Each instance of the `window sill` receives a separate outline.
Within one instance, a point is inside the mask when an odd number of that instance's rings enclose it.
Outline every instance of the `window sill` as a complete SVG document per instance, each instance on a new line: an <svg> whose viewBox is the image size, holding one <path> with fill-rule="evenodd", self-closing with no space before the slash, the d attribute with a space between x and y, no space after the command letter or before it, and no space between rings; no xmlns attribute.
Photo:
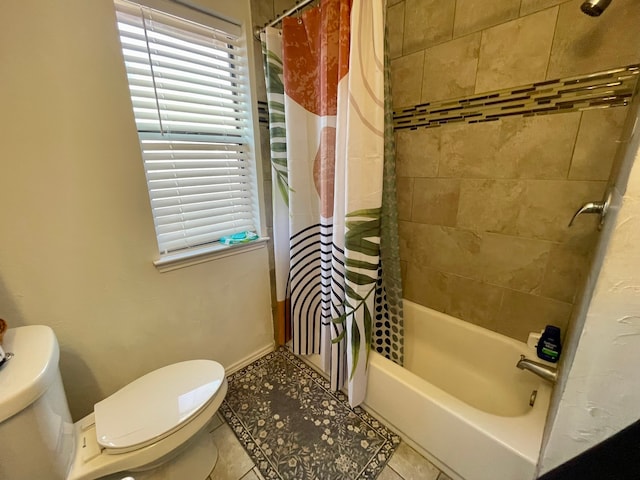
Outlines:
<svg viewBox="0 0 640 480"><path fill-rule="evenodd" d="M194 265L218 259L259 249L264 247L269 239L269 237L261 237L248 243L233 245L215 244L192 250L164 255L159 259L153 262L158 271L162 273Z"/></svg>

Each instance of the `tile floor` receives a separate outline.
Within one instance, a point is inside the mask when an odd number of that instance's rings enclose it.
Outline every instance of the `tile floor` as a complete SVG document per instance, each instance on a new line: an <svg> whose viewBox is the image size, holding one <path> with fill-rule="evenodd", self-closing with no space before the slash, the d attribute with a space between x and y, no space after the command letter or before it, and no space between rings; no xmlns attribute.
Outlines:
<svg viewBox="0 0 640 480"><path fill-rule="evenodd" d="M233 433L228 424L217 414L210 427L215 442L219 452L218 461L208 480L263 480L262 476L253 462ZM401 443L378 478L378 480L451 480L448 476L441 472L432 464L405 443Z"/></svg>

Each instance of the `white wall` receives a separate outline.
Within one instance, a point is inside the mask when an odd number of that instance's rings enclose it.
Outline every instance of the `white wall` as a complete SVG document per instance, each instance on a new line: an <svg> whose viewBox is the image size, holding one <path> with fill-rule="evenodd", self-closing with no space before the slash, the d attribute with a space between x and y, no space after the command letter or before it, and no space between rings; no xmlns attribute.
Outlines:
<svg viewBox="0 0 640 480"><path fill-rule="evenodd" d="M227 367L272 344L267 252L265 248L161 274L151 263L159 256L115 22L113 3L109 0L11 0L3 2L0 23L1 170L0 175L0 315L11 325L46 324L54 328L61 345L61 369L74 419L91 411L93 403L142 374L165 364L191 358L215 358ZM227 16L248 15L248 1L202 0L210 9L223 8Z"/></svg>
<svg viewBox="0 0 640 480"><path fill-rule="evenodd" d="M547 427L546 440L539 467L541 473L547 472L585 451L640 419L640 370L638 366L640 347L640 99L636 98L619 153L620 171L617 177L611 209L596 252L592 274L587 285L585 298L578 312L575 330L567 342L562 379L557 388L553 419Z"/></svg>

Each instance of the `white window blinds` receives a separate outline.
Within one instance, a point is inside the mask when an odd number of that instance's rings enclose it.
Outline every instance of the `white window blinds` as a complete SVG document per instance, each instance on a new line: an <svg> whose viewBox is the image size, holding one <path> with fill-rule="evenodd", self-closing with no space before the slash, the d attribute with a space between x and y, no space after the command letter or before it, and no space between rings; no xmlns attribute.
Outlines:
<svg viewBox="0 0 640 480"><path fill-rule="evenodd" d="M255 231L258 223L253 152L250 147L252 135L248 99L249 80L244 43L237 25L216 19L215 28L208 27L123 0L115 0L117 21L147 180L159 248L162 254L204 245L218 240L223 236L248 230Z"/></svg>

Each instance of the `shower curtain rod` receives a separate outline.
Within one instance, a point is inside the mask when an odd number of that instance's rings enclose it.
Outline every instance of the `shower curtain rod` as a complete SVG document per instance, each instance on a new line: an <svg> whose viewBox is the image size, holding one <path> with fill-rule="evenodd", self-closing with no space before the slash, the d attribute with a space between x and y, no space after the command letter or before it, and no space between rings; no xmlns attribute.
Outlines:
<svg viewBox="0 0 640 480"><path fill-rule="evenodd" d="M296 3L296 5L285 12L273 20L261 27L256 27L254 31L254 35L258 40L260 37L260 33L265 29L269 27L273 26L277 24L285 18L291 15L316 0L301 0L300 2Z"/></svg>

